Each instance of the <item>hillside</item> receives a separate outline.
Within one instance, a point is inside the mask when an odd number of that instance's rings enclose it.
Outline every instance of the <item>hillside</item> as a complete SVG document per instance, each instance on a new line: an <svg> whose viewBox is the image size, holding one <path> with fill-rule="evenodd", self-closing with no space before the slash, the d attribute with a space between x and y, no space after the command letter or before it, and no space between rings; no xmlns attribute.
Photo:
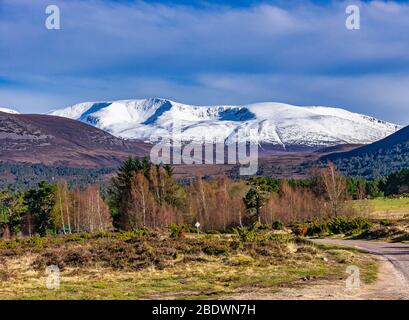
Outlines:
<svg viewBox="0 0 409 320"><path fill-rule="evenodd" d="M368 144L383 138L394 132L401 127L369 116L350 112L339 108L319 107L302 107L279 103L261 103L238 106L196 106L179 103L170 100L153 98L153 99L115 101L111 102L92 102L82 103L63 109L52 111L48 114L75 119L92 125L119 137L130 139L140 139L146 141L157 141L167 135L171 128L177 128L179 132L174 137L182 140L207 141L225 141L236 134L238 130L246 130L253 129L251 141L259 137L258 142L275 146L280 150L290 151L308 149L314 149L341 144Z"/></svg>
<svg viewBox="0 0 409 320"><path fill-rule="evenodd" d="M319 159L322 161L333 161L341 171L348 175L363 176L369 178L380 176L384 176L409 166L409 126L408 126L381 140L371 144L346 152L335 153L323 156Z"/></svg>
<svg viewBox="0 0 409 320"><path fill-rule="evenodd" d="M146 154L148 149L144 143L119 139L99 129L75 120L59 117L44 115L15 114L0 112L0 161L14 163L40 163L48 165L74 166L87 168L116 166L129 156L140 156Z"/></svg>

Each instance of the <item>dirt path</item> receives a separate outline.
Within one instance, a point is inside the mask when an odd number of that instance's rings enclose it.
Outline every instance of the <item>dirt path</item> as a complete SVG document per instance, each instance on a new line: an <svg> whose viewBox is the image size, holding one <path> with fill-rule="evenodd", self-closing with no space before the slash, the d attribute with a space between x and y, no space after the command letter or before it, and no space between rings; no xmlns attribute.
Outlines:
<svg viewBox="0 0 409 320"><path fill-rule="evenodd" d="M378 279L374 284L369 285L361 284L360 289L347 289L344 274L339 280L314 283L297 288L281 288L273 292L267 289L245 292L229 297L231 299L244 299L269 300L284 299L295 300L300 299L307 300L314 299L337 300L353 299L356 300L371 300L375 299L386 300L409 300L409 245L397 243L390 243L374 242L355 240L341 240L324 239L313 241L317 243L323 243L335 245L355 247L374 254L380 259L380 265Z"/></svg>
<svg viewBox="0 0 409 320"><path fill-rule="evenodd" d="M314 240L315 243L323 243L335 245L355 247L362 250L369 252L377 256L380 261L380 271L378 276L378 280L375 284L364 287L361 291L356 294L356 298L365 299L409 299L409 244L395 243L379 242L360 240L347 240L325 239Z"/></svg>
<svg viewBox="0 0 409 320"><path fill-rule="evenodd" d="M322 239L318 240L314 240L314 242L319 243L325 243L337 245L352 246L366 251L377 255L389 261L394 267L401 275L401 276L409 287L409 244L395 243L377 242L361 240L344 240Z"/></svg>

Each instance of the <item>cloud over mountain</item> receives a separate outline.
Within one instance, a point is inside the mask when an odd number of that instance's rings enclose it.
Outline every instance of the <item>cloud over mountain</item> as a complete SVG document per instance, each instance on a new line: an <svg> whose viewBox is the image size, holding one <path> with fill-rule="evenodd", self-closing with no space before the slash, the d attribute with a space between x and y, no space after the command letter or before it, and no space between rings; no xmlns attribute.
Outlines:
<svg viewBox="0 0 409 320"><path fill-rule="evenodd" d="M208 5L202 5L164 1L147 2L139 1L53 1L60 7L62 31L49 31L44 26L46 1L3 0L0 11L0 104L20 107L24 112L42 112L58 106L103 99L121 99L137 96L160 96L193 104L238 104L276 100L296 104L348 106L351 110L404 124L409 121L409 116L402 116L409 102L408 84L409 48L409 4L379 1L357 2L361 9L361 30L351 31L345 29L345 8L348 2L338 1L322 4L315 1L253 1L247 6L238 6L236 1L212 2Z"/></svg>

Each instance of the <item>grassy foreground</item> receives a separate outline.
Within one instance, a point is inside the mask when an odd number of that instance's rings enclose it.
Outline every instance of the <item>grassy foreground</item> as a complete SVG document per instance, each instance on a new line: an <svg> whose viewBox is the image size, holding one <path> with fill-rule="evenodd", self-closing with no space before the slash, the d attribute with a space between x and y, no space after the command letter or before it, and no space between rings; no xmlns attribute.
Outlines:
<svg viewBox="0 0 409 320"><path fill-rule="evenodd" d="M184 238L171 238L167 231L142 231L113 234L102 234L92 236L88 234L0 242L0 299L213 299L226 297L262 288L277 291L284 287L293 287L317 284L322 280L338 280L347 278L345 270L348 265L357 265L360 269L363 282L369 283L376 279L377 265L373 257L353 249L324 246L315 246L287 235L263 230L251 241L241 241L237 235L229 234L198 235L189 234ZM52 264L58 265L61 271L60 289L47 289L46 284L47 275L46 267Z"/></svg>

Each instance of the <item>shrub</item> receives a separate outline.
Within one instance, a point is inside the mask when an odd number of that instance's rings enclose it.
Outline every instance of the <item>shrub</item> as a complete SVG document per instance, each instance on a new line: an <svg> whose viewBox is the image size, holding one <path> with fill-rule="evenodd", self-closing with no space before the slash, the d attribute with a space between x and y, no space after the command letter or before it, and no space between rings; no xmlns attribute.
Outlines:
<svg viewBox="0 0 409 320"><path fill-rule="evenodd" d="M81 238L86 239L90 239L92 236L93 235L89 232L84 232L80 234Z"/></svg>
<svg viewBox="0 0 409 320"><path fill-rule="evenodd" d="M354 218L343 216L334 217L323 221L314 221L308 224L308 229L306 233L309 236L329 234L342 234L349 235L361 233L371 228L372 224L367 218L359 217Z"/></svg>
<svg viewBox="0 0 409 320"><path fill-rule="evenodd" d="M179 226L176 224L170 224L169 227L170 232L170 236L171 238L175 238L179 237L179 235L183 227Z"/></svg>
<svg viewBox="0 0 409 320"><path fill-rule="evenodd" d="M98 239L99 238L110 238L114 235L110 232L105 231L101 231L97 233L96 233L94 237Z"/></svg>
<svg viewBox="0 0 409 320"><path fill-rule="evenodd" d="M91 261L92 257L91 253L87 250L83 248L76 248L69 250L64 256L64 264L68 265L73 266L79 267L88 265Z"/></svg>
<svg viewBox="0 0 409 320"><path fill-rule="evenodd" d="M254 225L254 228L260 230L268 230L272 227L268 224L258 224L258 223Z"/></svg>
<svg viewBox="0 0 409 320"><path fill-rule="evenodd" d="M198 231L199 231L197 227L188 225L186 225L185 224L184 229L187 233L198 233Z"/></svg>
<svg viewBox="0 0 409 320"><path fill-rule="evenodd" d="M285 243L290 241L293 238L288 234L279 234L274 233L266 235L265 240L275 241L277 242L281 242Z"/></svg>
<svg viewBox="0 0 409 320"><path fill-rule="evenodd" d="M380 221L380 225L383 226L387 227L388 226L393 226L394 224L393 222L387 219L384 219Z"/></svg>
<svg viewBox="0 0 409 320"><path fill-rule="evenodd" d="M246 227L239 227L234 229L236 234L237 234L241 242L249 242L254 241L258 238L254 229L249 229Z"/></svg>
<svg viewBox="0 0 409 320"><path fill-rule="evenodd" d="M212 255L220 255L228 252L229 250L229 248L225 245L214 244L210 244L205 247L204 247L203 251L205 254Z"/></svg>
<svg viewBox="0 0 409 320"><path fill-rule="evenodd" d="M342 216L336 217L331 219L328 223L328 228L331 233L336 234L345 234L347 235L359 233L368 229L372 226L368 219L360 217L352 218Z"/></svg>
<svg viewBox="0 0 409 320"><path fill-rule="evenodd" d="M307 236L312 236L316 235L320 236L328 233L328 227L326 222L318 221L319 220L315 220L309 224L308 229L306 233Z"/></svg>
<svg viewBox="0 0 409 320"><path fill-rule="evenodd" d="M280 221L274 221L272 224L272 229L275 230L283 230L284 228L284 224Z"/></svg>
<svg viewBox="0 0 409 320"><path fill-rule="evenodd" d="M149 234L148 230L144 228L138 228L128 231L119 233L117 237L115 237L119 240L123 240L136 238L140 238L146 236L150 235Z"/></svg>
<svg viewBox="0 0 409 320"><path fill-rule="evenodd" d="M37 248L42 248L47 241L47 238L38 236L34 236L30 238L26 241L27 244Z"/></svg>
<svg viewBox="0 0 409 320"><path fill-rule="evenodd" d="M297 236L301 236L301 237L306 235L308 229L308 225L304 224L298 224L292 227L292 229L293 233Z"/></svg>

